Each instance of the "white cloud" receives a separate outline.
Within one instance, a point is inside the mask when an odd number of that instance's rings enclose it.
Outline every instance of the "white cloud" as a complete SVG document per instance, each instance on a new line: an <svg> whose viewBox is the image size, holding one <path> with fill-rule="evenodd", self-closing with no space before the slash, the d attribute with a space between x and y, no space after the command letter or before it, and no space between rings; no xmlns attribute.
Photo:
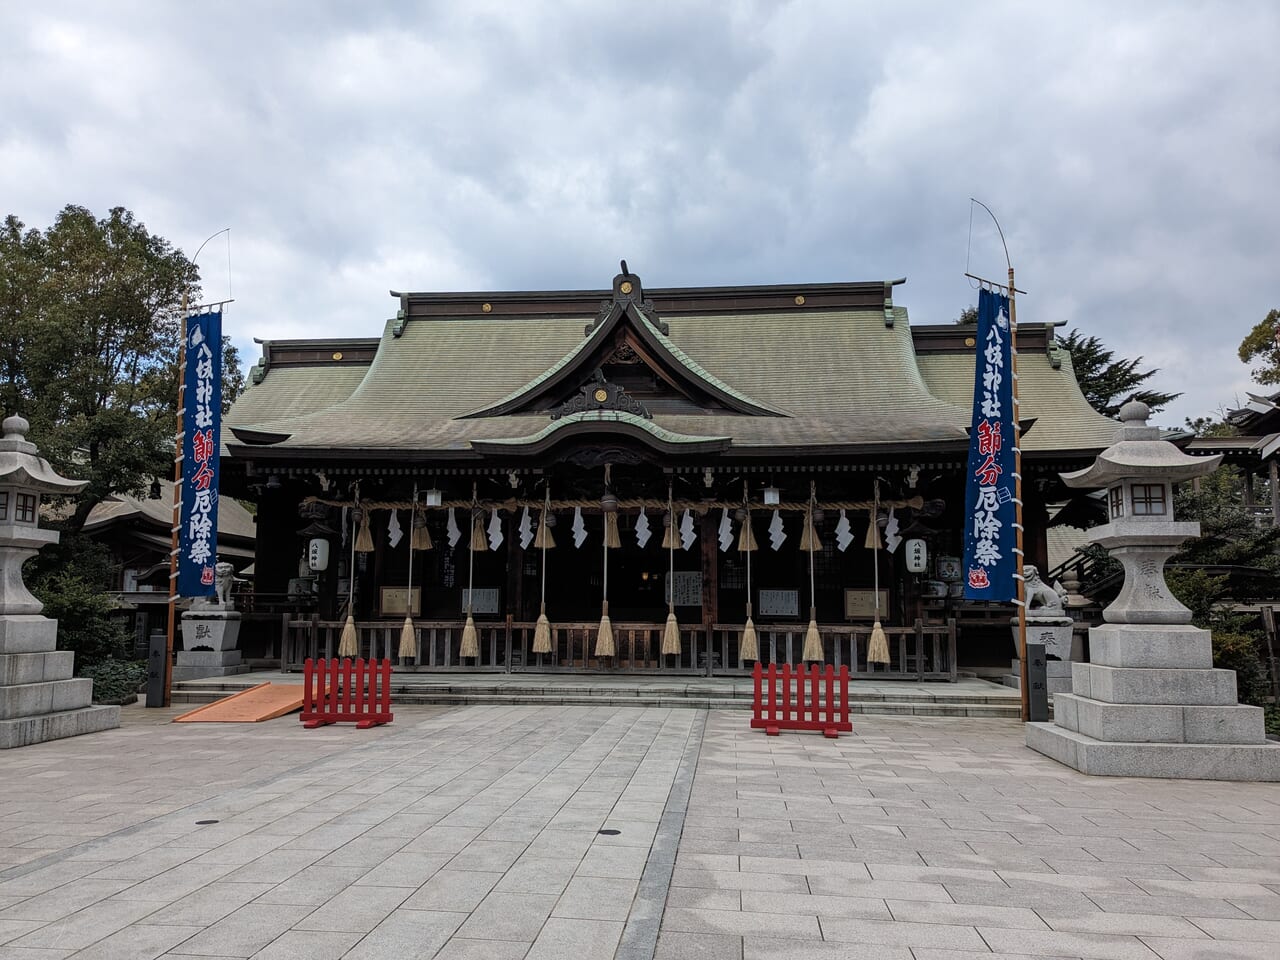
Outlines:
<svg viewBox="0 0 1280 960"><path fill-rule="evenodd" d="M1187 392L1166 420L1212 411L1249 385L1235 345L1279 298L1274 267L1280 255L1273 219L1280 206L1280 67L1273 50L1280 10L1264 0L1233 4L1230 17L1207 5L1023 4L675 3L442 3L335 6L300 2L206 7L139 2L8 5L0 15L10 54L0 61L0 189L10 213L44 226L65 203L130 207L150 228L191 252L212 231L231 225L234 304L227 324L251 358L251 336L376 335L396 307L386 290L605 286L622 256L653 286L909 277L896 296L918 322L949 322L974 296L963 276L971 195L987 201L1000 216L1026 297L1020 318L1065 321L1161 368L1160 387ZM970 267L1001 277L1004 256L984 214L974 221ZM200 260L211 296L226 288L225 251L212 243Z"/></svg>

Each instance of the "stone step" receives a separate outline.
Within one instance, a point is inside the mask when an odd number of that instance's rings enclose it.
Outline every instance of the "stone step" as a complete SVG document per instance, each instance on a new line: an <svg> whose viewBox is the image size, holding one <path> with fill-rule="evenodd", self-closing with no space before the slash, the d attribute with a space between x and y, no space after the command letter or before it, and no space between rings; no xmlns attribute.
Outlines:
<svg viewBox="0 0 1280 960"><path fill-rule="evenodd" d="M629 691L620 696L611 696L606 693L579 694L561 690L528 690L517 688L494 692L464 689L455 690L419 688L408 692L393 692L392 704L442 705L500 704L521 705L642 706L711 709L751 710L751 698L678 693L674 691L639 693ZM916 700L909 701L875 700L854 701L851 697L850 710L852 714L950 717L1019 718L1019 701L944 703ZM171 699L173 703L198 705L213 702L233 691L210 689L210 684L202 684L199 689L175 687Z"/></svg>
<svg viewBox="0 0 1280 960"><path fill-rule="evenodd" d="M1026 725L1026 742L1029 747L1085 774L1100 776L1144 777L1236 781L1280 781L1280 743L1244 744L1103 742L1081 733L1048 723L1031 723Z"/></svg>
<svg viewBox="0 0 1280 960"><path fill-rule="evenodd" d="M28 718L43 714L76 710L90 705L92 694L92 679L79 678L39 682L0 687L0 720Z"/></svg>
<svg viewBox="0 0 1280 960"><path fill-rule="evenodd" d="M116 728L119 726L119 706L92 706L81 709L48 713L42 715L0 720L0 749L7 749Z"/></svg>

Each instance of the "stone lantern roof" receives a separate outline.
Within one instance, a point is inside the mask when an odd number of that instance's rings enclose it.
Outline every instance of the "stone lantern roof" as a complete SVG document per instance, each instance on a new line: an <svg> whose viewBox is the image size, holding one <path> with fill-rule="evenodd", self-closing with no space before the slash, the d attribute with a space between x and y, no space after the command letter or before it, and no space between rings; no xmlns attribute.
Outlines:
<svg viewBox="0 0 1280 960"><path fill-rule="evenodd" d="M3 421L3 437L0 441L0 484L15 484L39 493L53 495L67 495L80 492L89 482L70 480L59 475L46 460L38 456L36 445L25 439L29 426L28 420L14 414Z"/></svg>
<svg viewBox="0 0 1280 960"><path fill-rule="evenodd" d="M1148 405L1139 401L1130 401L1120 408L1121 426L1115 443L1100 454L1092 465L1085 469L1060 475L1064 483L1074 488L1099 488L1111 486L1123 480L1178 482L1206 475L1217 469L1223 459L1222 455L1199 457L1187 455L1169 441L1160 439L1160 428L1146 425L1151 412Z"/></svg>

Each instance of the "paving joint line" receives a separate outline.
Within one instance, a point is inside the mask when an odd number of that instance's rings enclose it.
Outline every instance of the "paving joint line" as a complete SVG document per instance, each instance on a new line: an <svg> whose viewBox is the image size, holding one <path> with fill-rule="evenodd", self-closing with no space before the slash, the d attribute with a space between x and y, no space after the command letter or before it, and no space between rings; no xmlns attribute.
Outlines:
<svg viewBox="0 0 1280 960"><path fill-rule="evenodd" d="M677 850L689 804L695 773L706 728L708 711L698 709L696 718L690 729L684 750L650 852L615 955L615 960L654 960L661 921L670 888Z"/></svg>

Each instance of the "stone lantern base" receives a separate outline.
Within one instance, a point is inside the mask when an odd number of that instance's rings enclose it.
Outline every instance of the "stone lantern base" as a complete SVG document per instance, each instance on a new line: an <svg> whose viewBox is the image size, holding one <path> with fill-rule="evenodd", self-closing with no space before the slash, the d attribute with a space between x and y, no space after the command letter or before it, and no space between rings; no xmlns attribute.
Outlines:
<svg viewBox="0 0 1280 960"><path fill-rule="evenodd" d="M1192 626L1109 623L1090 630L1090 663L1072 663L1072 693L1059 693L1054 700L1055 722L1027 724L1026 745L1088 775L1263 781L1280 781L1280 744L1266 740L1262 709L1237 704L1235 671L1213 669L1210 632Z"/></svg>
<svg viewBox="0 0 1280 960"><path fill-rule="evenodd" d="M73 652L56 650L57 622L39 615L2 615L0 619L0 750L119 727L120 708L116 706L91 706L92 679L73 677Z"/></svg>

